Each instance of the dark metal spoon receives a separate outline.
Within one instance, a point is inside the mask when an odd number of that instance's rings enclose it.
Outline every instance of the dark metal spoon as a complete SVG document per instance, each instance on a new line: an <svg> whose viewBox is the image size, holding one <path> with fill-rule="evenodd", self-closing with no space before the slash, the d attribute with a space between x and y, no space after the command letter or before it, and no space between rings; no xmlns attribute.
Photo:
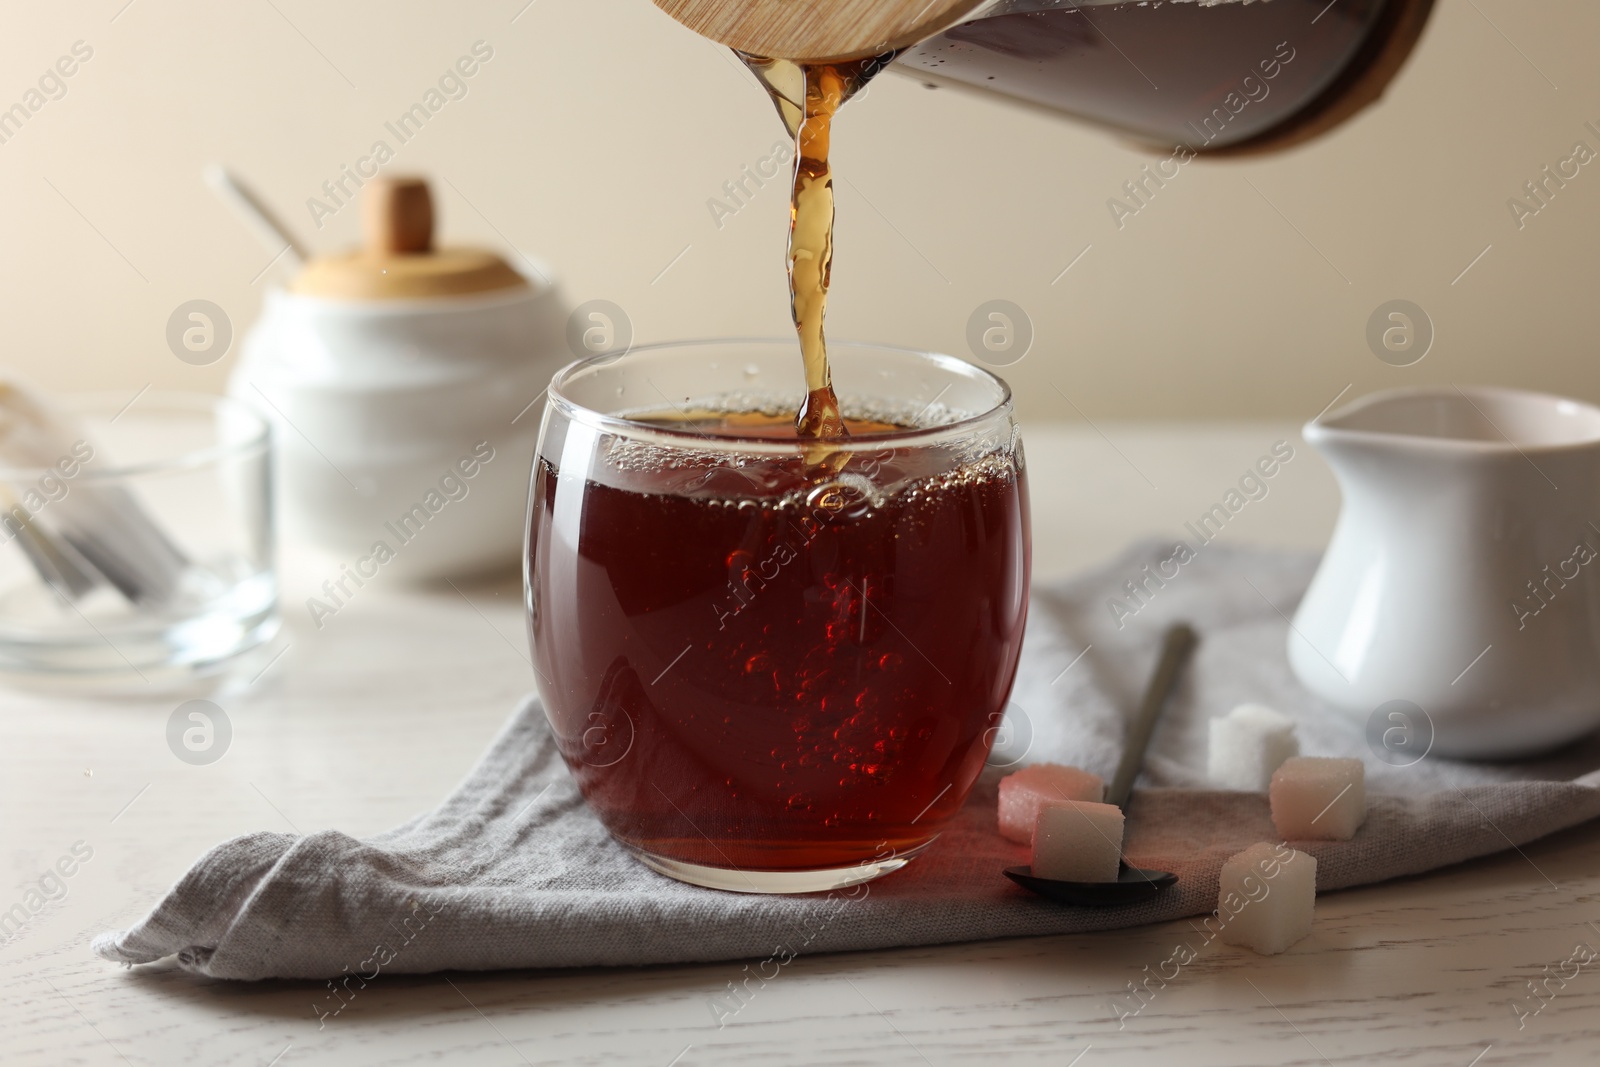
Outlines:
<svg viewBox="0 0 1600 1067"><path fill-rule="evenodd" d="M1129 733L1125 750L1105 801L1125 810L1158 720L1186 662L1199 640L1195 632L1188 624L1177 623L1166 631L1161 654ZM1177 876L1170 872L1137 869L1122 862L1117 880L1109 882L1073 882L1035 877L1027 865L1005 869L1004 874L1020 886L1051 899L1082 906L1114 906L1146 900L1177 883Z"/></svg>

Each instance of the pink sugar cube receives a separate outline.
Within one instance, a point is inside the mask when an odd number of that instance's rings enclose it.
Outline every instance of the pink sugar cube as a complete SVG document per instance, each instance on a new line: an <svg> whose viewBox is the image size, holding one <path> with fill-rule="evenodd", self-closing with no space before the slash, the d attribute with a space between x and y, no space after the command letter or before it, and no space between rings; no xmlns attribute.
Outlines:
<svg viewBox="0 0 1600 1067"><path fill-rule="evenodd" d="M1105 784L1100 777L1074 767L1046 763L1031 765L1003 778L999 784L999 829L1002 836L1017 843L1028 844L1032 842L1034 829L1041 808L1047 803L1069 801L1101 802L1104 797Z"/></svg>
<svg viewBox="0 0 1600 1067"><path fill-rule="evenodd" d="M1109 882L1118 879L1124 827L1124 813L1115 806L1103 803L1074 801L1052 801L1040 809L1034 834L1031 873L1036 877L1078 882Z"/></svg>
<svg viewBox="0 0 1600 1067"><path fill-rule="evenodd" d="M1364 766L1359 759L1295 757L1285 761L1272 776L1270 787L1271 814L1277 832L1286 840L1351 840L1365 818Z"/></svg>

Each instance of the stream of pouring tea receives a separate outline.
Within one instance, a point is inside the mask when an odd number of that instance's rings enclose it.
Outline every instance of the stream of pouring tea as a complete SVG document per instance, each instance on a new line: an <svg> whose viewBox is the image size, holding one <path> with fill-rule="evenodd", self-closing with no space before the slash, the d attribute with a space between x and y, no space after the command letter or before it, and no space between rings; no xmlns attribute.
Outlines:
<svg viewBox="0 0 1600 1067"><path fill-rule="evenodd" d="M829 159L832 119L839 109L894 58L892 54L840 63L803 64L787 60L740 56L767 90L796 145L796 164L792 196L788 268L792 313L804 361L806 396L796 418L796 432L801 438L834 439L848 435L832 385L826 345L824 323L831 276L835 212L832 172Z"/></svg>

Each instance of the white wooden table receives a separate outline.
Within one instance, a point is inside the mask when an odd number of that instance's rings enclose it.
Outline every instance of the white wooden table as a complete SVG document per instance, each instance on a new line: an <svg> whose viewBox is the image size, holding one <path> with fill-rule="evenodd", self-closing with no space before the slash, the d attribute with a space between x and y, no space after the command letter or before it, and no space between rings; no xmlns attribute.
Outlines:
<svg viewBox="0 0 1600 1067"><path fill-rule="evenodd" d="M738 963L605 971L383 977L320 1030L312 1005L326 992L316 983L229 984L198 979L167 963L129 973L90 956L89 937L137 918L203 849L253 829L380 831L433 804L465 773L530 682L516 579L424 593L371 585L319 633L308 624L303 599L326 574L302 563L286 569L287 650L259 676L211 697L229 713L235 731L227 757L209 767L186 766L166 748L165 727L174 699L109 705L0 694L0 910L20 900L72 846L93 850L48 904L0 947L0 1062L55 1064L641 1064L932 1064L967 1062L1068 1065L1401 1064L1413 1065L1592 1064L1600 1059L1600 962L1586 967L1520 1027L1510 1003L1536 1006L1525 982L1553 975L1580 942L1600 947L1600 825L1440 873L1324 897L1312 937L1275 959L1211 946L1120 1030L1109 1003L1188 932L1183 922L1126 931L797 959L720 1031L706 1001L743 973ZM1028 429L1037 574L1050 577L1101 560L1136 535L1178 532L1279 438L1296 442L1297 459L1223 535L1232 540L1313 547L1327 538L1338 500L1330 475L1289 426L1104 425Z"/></svg>

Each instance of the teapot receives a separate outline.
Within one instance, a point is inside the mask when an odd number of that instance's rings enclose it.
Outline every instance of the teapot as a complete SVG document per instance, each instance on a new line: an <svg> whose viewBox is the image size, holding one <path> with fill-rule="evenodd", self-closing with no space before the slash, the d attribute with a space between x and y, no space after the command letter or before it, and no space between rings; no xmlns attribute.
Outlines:
<svg viewBox="0 0 1600 1067"><path fill-rule="evenodd" d="M1152 4L1144 0L655 0L658 7L701 34L749 55L816 63L881 56L886 66L935 87L974 90L1109 128L1150 146L1182 147L1215 156L1287 148L1329 131L1377 100L1405 62L1425 27L1434 0L1169 0Z"/></svg>
<svg viewBox="0 0 1600 1067"><path fill-rule="evenodd" d="M1509 758L1552 748L1600 727L1600 408L1572 399L1493 387L1416 388L1375 393L1309 422L1303 436L1331 465L1345 498L1332 540L1295 617L1288 638L1289 662L1303 684L1329 704L1360 721L1388 726L1383 709L1398 700L1409 706L1395 722L1431 732L1432 752L1454 758Z"/></svg>

